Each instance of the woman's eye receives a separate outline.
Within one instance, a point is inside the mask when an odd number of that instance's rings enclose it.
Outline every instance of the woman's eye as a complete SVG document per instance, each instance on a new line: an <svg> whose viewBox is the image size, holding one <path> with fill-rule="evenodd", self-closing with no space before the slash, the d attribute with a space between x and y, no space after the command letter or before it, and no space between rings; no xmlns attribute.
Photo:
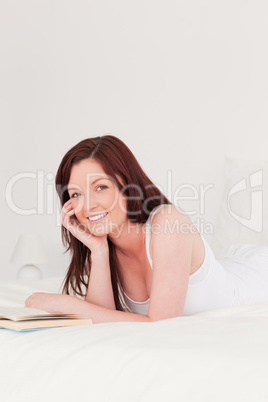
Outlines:
<svg viewBox="0 0 268 402"><path fill-rule="evenodd" d="M101 191L108 188L106 187L108 186L102 185L101 185L97 187L97 191Z"/></svg>
<svg viewBox="0 0 268 402"><path fill-rule="evenodd" d="M80 193L75 193L71 195L71 198L76 198L80 195L82 194Z"/></svg>

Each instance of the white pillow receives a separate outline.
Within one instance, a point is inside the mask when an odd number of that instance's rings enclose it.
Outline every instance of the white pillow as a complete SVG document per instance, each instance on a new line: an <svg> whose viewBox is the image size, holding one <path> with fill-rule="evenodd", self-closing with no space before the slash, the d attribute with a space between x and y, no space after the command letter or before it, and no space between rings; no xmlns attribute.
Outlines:
<svg viewBox="0 0 268 402"><path fill-rule="evenodd" d="M222 196L220 209L212 243L214 251L220 250L234 244L245 244L268 245L268 161L247 161L242 159L225 156L225 182L224 191Z"/></svg>

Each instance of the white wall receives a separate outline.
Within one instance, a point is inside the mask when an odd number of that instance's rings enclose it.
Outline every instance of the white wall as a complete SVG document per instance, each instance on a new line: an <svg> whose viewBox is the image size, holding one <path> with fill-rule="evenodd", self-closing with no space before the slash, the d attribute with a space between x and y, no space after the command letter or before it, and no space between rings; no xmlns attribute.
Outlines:
<svg viewBox="0 0 268 402"><path fill-rule="evenodd" d="M50 256L50 263L42 266L44 276L65 274L69 257L62 255L60 229L56 217L56 197L51 214L46 203L59 162L66 151L77 142L85 138L109 133L118 136L131 148L148 175L167 192L168 170L172 175L172 189L186 183L197 186L212 184L213 188L206 192L205 214L200 211L199 202L181 202L181 207L190 210L194 207L198 210L195 216L215 224L223 185L223 169L224 155L256 159L267 159L268 61L267 53L268 31L267 18L268 6L266 0L188 1L152 0L146 1L106 0L98 1L43 0L5 1L0 2L0 93L1 167L0 176L2 192L1 203L1 255L0 278L15 278L18 267L8 262L20 233L40 233ZM12 211L5 200L5 188L13 176L25 172L44 174L44 213L22 216ZM21 209L37 208L37 180L25 179L17 182L13 189L13 200Z"/></svg>

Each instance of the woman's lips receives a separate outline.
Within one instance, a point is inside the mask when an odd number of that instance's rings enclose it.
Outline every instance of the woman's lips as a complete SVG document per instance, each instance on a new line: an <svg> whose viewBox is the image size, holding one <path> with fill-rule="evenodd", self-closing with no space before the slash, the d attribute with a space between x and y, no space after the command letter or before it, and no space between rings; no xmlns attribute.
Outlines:
<svg viewBox="0 0 268 402"><path fill-rule="evenodd" d="M96 214L94 216L88 217L89 222L91 223L95 223L99 222L107 216L108 212L104 212L106 213Z"/></svg>

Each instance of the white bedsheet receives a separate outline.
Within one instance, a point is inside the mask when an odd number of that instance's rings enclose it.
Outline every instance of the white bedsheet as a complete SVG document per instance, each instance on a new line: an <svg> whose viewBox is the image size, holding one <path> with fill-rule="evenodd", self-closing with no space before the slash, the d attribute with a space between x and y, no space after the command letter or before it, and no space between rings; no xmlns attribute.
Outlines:
<svg viewBox="0 0 268 402"><path fill-rule="evenodd" d="M268 402L268 303L256 305L235 307L196 314L192 316L175 318L152 323L134 323L126 322L51 329L33 332L19 333L7 330L0 330L0 357L1 401L10 402L63 401L120 402L171 401L224 402L231 401ZM58 292L63 278L52 278L34 282L4 281L0 282L0 304L24 306L24 300L32 293L36 291Z"/></svg>

